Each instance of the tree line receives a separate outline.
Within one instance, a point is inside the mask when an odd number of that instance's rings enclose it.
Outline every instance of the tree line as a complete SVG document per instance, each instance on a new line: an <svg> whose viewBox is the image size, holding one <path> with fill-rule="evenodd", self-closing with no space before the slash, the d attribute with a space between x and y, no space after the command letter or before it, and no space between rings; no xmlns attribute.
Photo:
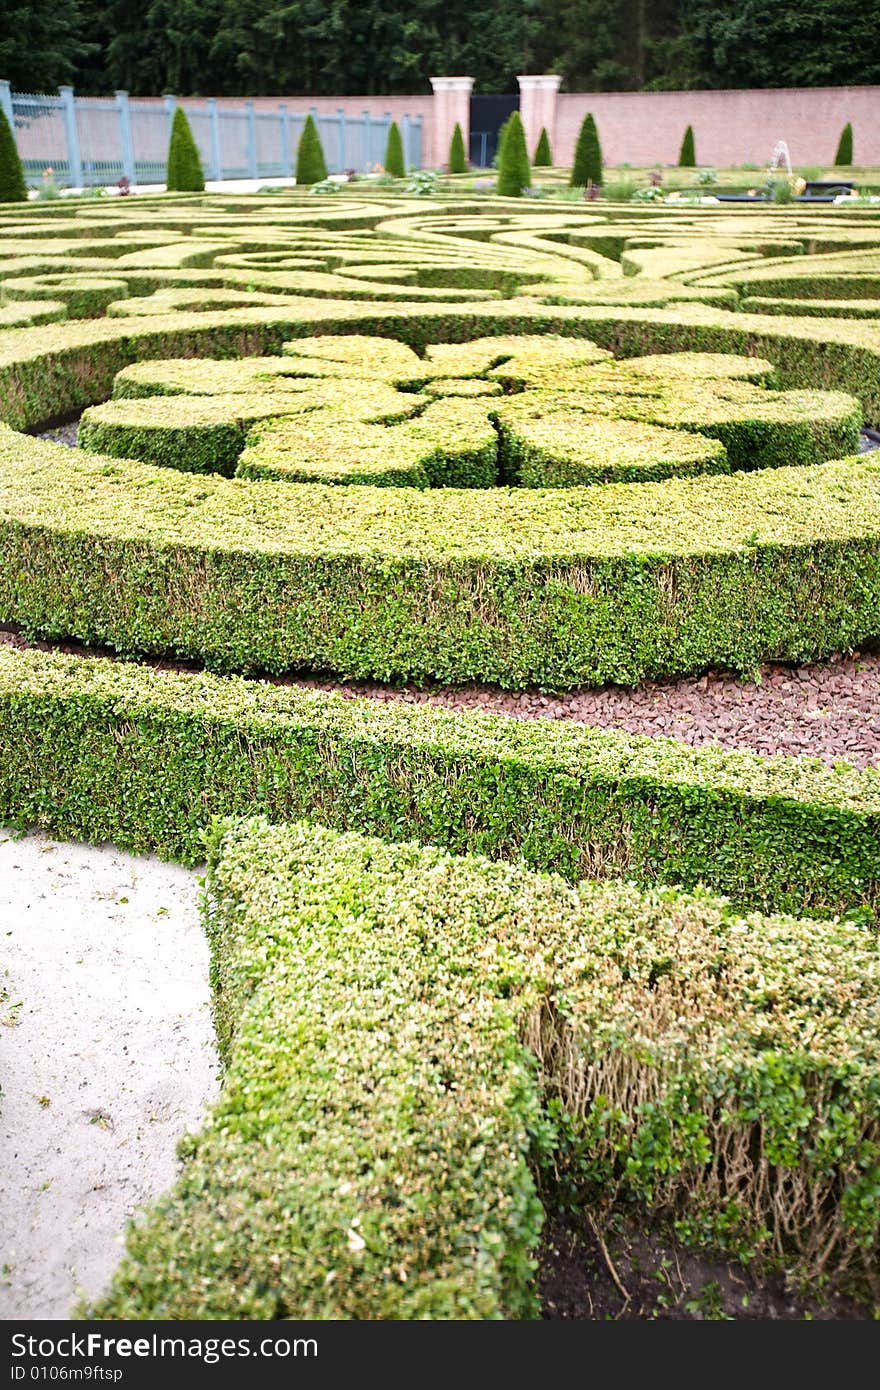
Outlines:
<svg viewBox="0 0 880 1390"><path fill-rule="evenodd" d="M880 82L880 0L707 0L405 0L142 0L0 0L0 72L18 91L49 91L70 82L81 92L103 94L122 87L134 95L297 95L427 93L431 75L469 74L481 93L515 91L517 73L558 71L569 91L837 85Z"/></svg>

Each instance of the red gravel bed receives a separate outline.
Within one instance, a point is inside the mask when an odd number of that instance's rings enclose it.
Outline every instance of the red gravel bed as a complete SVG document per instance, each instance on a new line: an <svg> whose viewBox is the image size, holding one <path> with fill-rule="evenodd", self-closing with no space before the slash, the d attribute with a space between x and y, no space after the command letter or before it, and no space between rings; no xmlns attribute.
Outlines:
<svg viewBox="0 0 880 1390"><path fill-rule="evenodd" d="M857 767L880 766L880 654L874 653L834 659L821 665L799 668L772 666L763 668L760 683L742 681L734 675L716 673L664 683L646 683L635 689L616 687L582 689L559 696L509 693L482 687L423 691L347 682L342 693L461 709L473 709L525 718L565 719L601 728L672 737L694 746L709 743L759 752L815 757L827 763L846 762ZM327 690L341 689L333 682L302 682Z"/></svg>
<svg viewBox="0 0 880 1390"><path fill-rule="evenodd" d="M568 720L600 728L674 738L694 746L710 743L724 747L817 758L831 765L841 761L857 767L880 767L880 652L840 657L809 667L764 666L758 684L723 672L664 683L648 682L634 689L610 686L553 696L532 692L517 694L479 686L423 690L370 683L284 678L282 683L389 701L498 713L520 718ZM0 631L0 643L49 649L46 643L31 644L14 632ZM62 650L83 654L87 650L74 643L52 644ZM156 666L174 666L178 663L154 662Z"/></svg>

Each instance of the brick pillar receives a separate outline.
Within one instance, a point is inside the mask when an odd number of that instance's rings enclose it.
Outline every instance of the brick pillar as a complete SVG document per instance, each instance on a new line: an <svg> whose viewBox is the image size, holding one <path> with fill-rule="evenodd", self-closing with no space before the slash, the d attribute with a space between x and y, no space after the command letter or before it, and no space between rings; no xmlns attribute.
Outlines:
<svg viewBox="0 0 880 1390"><path fill-rule="evenodd" d="M523 76L518 77L520 92L520 114L524 126L529 159L533 158L535 149L542 127L547 130L554 162L558 162L556 147L556 120L557 98L561 77L557 75Z"/></svg>
<svg viewBox="0 0 880 1390"><path fill-rule="evenodd" d="M461 126L466 155L469 147L470 99L474 79L470 77L431 77L431 82L434 94L432 106L432 133L431 166L437 168L445 167L448 161L449 146L456 122Z"/></svg>

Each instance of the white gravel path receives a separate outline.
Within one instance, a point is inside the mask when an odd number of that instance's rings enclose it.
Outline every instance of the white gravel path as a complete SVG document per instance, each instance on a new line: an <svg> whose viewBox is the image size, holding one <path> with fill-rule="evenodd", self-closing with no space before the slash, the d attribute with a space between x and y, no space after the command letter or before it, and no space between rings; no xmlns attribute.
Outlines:
<svg viewBox="0 0 880 1390"><path fill-rule="evenodd" d="M209 1007L208 950L198 919L198 884L194 874L151 858L133 858L110 848L59 843L35 834L19 840L0 829L0 1318L68 1318L80 1296L99 1294L119 1257L126 1223L135 1210L172 1183L176 1170L176 1142L184 1131L198 1128L206 1107L217 1093L217 1063Z"/></svg>

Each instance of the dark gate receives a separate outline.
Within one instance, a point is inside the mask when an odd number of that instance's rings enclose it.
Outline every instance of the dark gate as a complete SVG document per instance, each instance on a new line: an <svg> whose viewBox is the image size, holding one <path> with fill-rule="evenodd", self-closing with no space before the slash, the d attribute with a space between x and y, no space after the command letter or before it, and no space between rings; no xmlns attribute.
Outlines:
<svg viewBox="0 0 880 1390"><path fill-rule="evenodd" d="M469 159L473 166L487 168L491 166L497 151L498 135L500 129L512 112L519 109L520 102L518 94L472 96L470 100L470 132Z"/></svg>

